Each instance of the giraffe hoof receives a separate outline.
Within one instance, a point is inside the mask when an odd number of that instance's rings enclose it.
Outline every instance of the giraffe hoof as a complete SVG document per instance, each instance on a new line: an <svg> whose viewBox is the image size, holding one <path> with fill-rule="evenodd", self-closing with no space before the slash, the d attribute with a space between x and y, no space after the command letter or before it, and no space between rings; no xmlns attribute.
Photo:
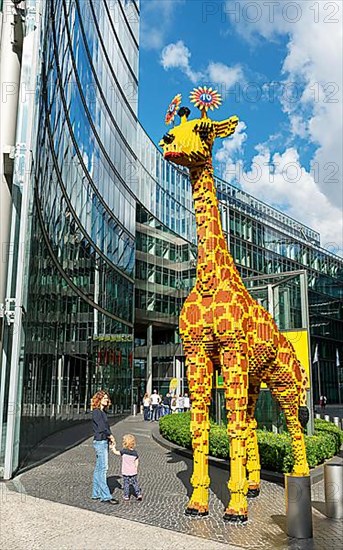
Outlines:
<svg viewBox="0 0 343 550"><path fill-rule="evenodd" d="M185 515L186 515L194 517L203 517L208 516L209 512L207 511L200 511L194 508L186 508L185 511Z"/></svg>
<svg viewBox="0 0 343 550"><path fill-rule="evenodd" d="M223 517L224 521L229 522L227 523L244 524L247 522L248 518L246 515L241 515L229 514L225 513Z"/></svg>
<svg viewBox="0 0 343 550"><path fill-rule="evenodd" d="M247 498L254 498L258 497L260 493L260 489L258 488L256 489L248 489L247 496Z"/></svg>

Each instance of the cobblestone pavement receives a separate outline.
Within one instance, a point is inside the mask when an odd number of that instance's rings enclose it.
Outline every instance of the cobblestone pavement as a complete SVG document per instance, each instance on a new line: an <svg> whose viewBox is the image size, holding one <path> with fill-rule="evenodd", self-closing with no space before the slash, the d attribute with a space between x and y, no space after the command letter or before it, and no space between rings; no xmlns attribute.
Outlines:
<svg viewBox="0 0 343 550"><path fill-rule="evenodd" d="M152 439L152 431L154 424L144 422L140 416L127 418L117 423L113 429L119 449L123 433L133 433L137 439L137 448L140 458L139 480L143 493L143 502L139 502L132 498L129 503L122 500L122 486L119 457L111 455L108 476L108 482L115 497L120 499L119 505L111 506L90 500L94 457L91 438L33 469L23 473L7 483L8 489L24 492L29 495L90 510L102 514L115 516L207 539L209 550L213 541L234 545L240 548L253 549L336 550L342 547L342 520L327 519L323 514L324 506L323 481L312 486L313 518L314 539L301 541L288 538L285 532L285 499L283 486L263 480L260 498L249 500L249 522L244 526L227 525L222 518L223 511L228 502L227 477L226 471L210 465L210 515L205 518L190 518L184 515L184 510L191 492L189 480L191 475L191 460L166 449ZM78 439L76 430L75 439Z"/></svg>

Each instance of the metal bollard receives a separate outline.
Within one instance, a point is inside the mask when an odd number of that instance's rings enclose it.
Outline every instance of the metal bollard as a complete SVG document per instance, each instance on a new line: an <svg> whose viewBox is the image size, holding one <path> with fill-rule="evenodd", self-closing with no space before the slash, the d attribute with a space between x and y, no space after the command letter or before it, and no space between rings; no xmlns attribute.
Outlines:
<svg viewBox="0 0 343 550"><path fill-rule="evenodd" d="M321 418L321 414L319 413L315 413L315 417L316 419L320 419Z"/></svg>
<svg viewBox="0 0 343 550"><path fill-rule="evenodd" d="M137 415L137 404L133 404L132 407L132 415L135 416Z"/></svg>
<svg viewBox="0 0 343 550"><path fill-rule="evenodd" d="M328 414L324 415L324 420L328 422L330 422L330 415L326 415Z"/></svg>
<svg viewBox="0 0 343 550"><path fill-rule="evenodd" d="M340 428L341 426L340 418L338 417L333 417L333 422L336 426Z"/></svg>
<svg viewBox="0 0 343 550"><path fill-rule="evenodd" d="M286 531L288 536L300 539L313 538L312 516L311 497L311 487L310 476L300 476L289 474L285 475L286 503L286 514L287 524Z"/></svg>
<svg viewBox="0 0 343 550"><path fill-rule="evenodd" d="M326 507L326 515L331 518L339 519L343 519L343 462L333 462L324 464L324 483Z"/></svg>

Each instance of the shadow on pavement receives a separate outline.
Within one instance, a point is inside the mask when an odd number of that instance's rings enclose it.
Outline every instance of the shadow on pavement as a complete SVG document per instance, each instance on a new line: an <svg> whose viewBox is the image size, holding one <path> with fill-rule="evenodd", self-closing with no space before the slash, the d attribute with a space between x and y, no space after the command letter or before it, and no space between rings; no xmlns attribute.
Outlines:
<svg viewBox="0 0 343 550"><path fill-rule="evenodd" d="M188 458L180 455L170 450L167 455L168 464L173 464L181 462L185 464L187 468L177 473L177 476L180 480L185 488L187 493L187 497L190 498L192 493L192 487L190 482L190 478L192 474L192 461Z"/></svg>
<svg viewBox="0 0 343 550"><path fill-rule="evenodd" d="M325 515L326 510L326 506L325 502L316 501L312 501L311 503L313 508L314 508L319 511L319 512L325 516L326 514Z"/></svg>
<svg viewBox="0 0 343 550"><path fill-rule="evenodd" d="M122 476L116 475L115 476L111 476L107 477L107 482L111 493L112 493L117 489L123 490L122 484L118 481L120 480Z"/></svg>
<svg viewBox="0 0 343 550"><path fill-rule="evenodd" d="M268 535L268 541L273 543L275 548L281 548L281 543L283 548L293 550L315 550L316 546L315 547L314 539L297 539L288 537L286 531L286 515L272 515L271 518L276 525L283 531L284 535L279 535L275 537Z"/></svg>
<svg viewBox="0 0 343 550"><path fill-rule="evenodd" d="M80 421L74 421L72 425L64 428L64 429L51 434L47 437L39 442L23 460L17 473L21 474L41 464L49 461L57 456L82 443L93 435L91 416L88 419ZM109 417L109 422L111 426L117 423L123 419L122 415L113 418Z"/></svg>
<svg viewBox="0 0 343 550"><path fill-rule="evenodd" d="M209 465L210 489L222 503L224 508L226 507L229 501L229 491L227 486L229 475L229 470L226 471L215 467L216 466ZM180 480L185 488L187 493L187 497L190 498L193 490L190 480L193 469L193 464L191 459L180 455L173 451L169 451L168 456L168 463L177 463L181 462L186 464L187 468L179 472L177 476Z"/></svg>

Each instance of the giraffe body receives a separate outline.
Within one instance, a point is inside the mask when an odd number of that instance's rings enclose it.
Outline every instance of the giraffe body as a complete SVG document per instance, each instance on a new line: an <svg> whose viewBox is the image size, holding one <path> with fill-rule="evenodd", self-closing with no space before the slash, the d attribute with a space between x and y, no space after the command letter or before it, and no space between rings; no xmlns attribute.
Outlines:
<svg viewBox="0 0 343 550"><path fill-rule="evenodd" d="M306 457L303 433L298 417L299 406L306 406L306 375L297 358L290 342L279 331L271 315L252 298L242 281L227 246L221 224L212 168L212 147L215 137L224 137L233 133L238 121L237 117L232 117L222 122L215 122L205 117L187 122L186 116L182 116L180 125L172 129L161 141L165 157L176 163L189 167L192 187L197 230L198 254L196 283L184 303L180 316L179 327L186 359L188 383L192 402L191 427L194 464L192 479L193 492L185 512L190 515L208 515L208 491L210 480L208 473L209 408L215 367L219 366L223 375L228 423L227 427L230 444L230 479L228 485L230 493L230 501L224 513L225 520L245 523L247 519L247 496L257 496L260 489L260 466L254 413L261 382L265 382L283 410L291 437L295 462L294 471L297 475L307 475L309 471Z"/></svg>

